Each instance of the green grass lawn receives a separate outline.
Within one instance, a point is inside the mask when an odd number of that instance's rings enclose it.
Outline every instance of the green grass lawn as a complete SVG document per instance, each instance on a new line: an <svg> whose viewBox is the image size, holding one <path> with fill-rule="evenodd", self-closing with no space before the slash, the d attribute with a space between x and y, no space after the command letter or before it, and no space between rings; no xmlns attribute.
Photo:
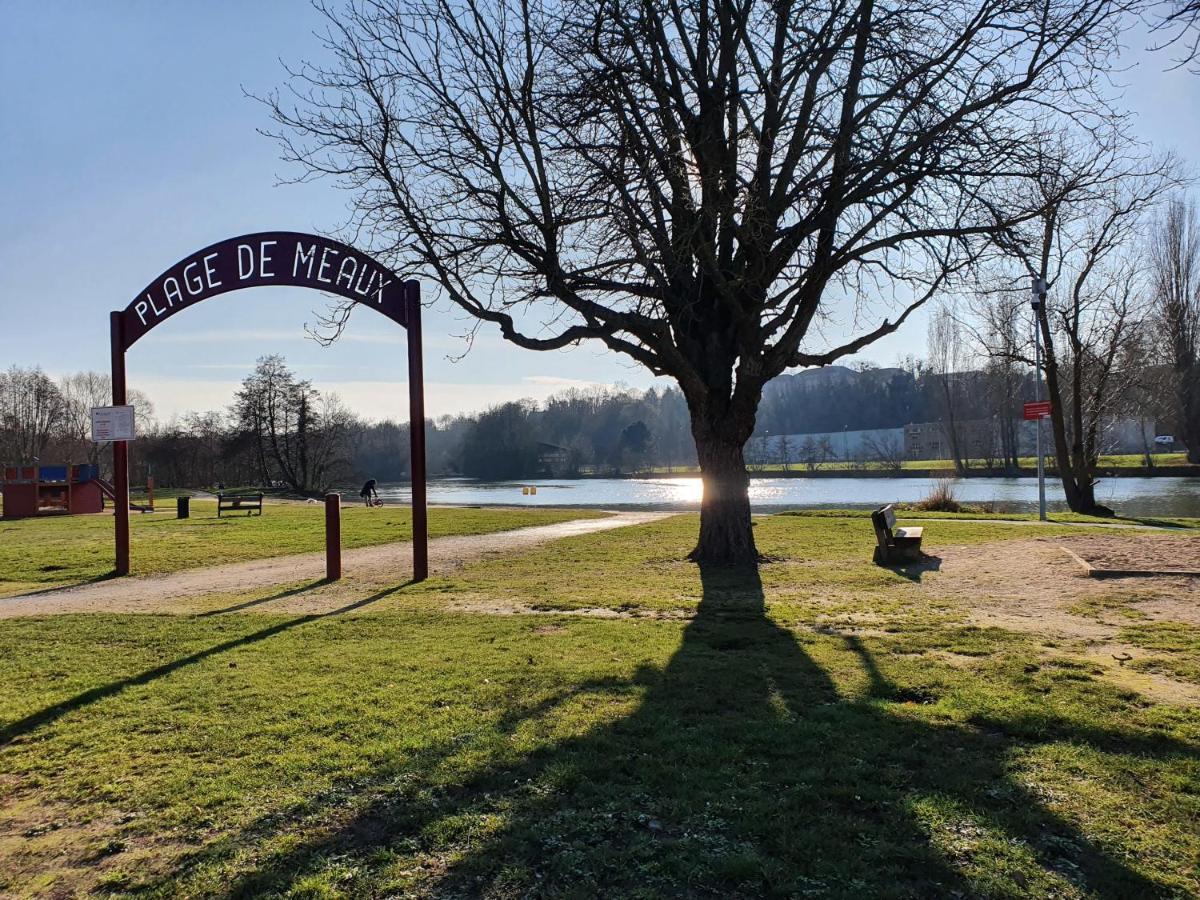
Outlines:
<svg viewBox="0 0 1200 900"><path fill-rule="evenodd" d="M320 504L265 502L263 515L229 514L216 518L216 501L192 500L190 519L177 520L173 511L150 514L131 513L131 554L134 574L160 573L220 563L324 550L324 507ZM25 590L76 583L108 576L113 566L113 517L104 515L54 516L6 521L0 519L0 597ZM594 511L550 509L446 508L432 507L429 512L430 537L460 534L478 534L603 515ZM411 539L411 517L408 508L345 506L342 513L342 546L351 548Z"/></svg>
<svg viewBox="0 0 1200 900"><path fill-rule="evenodd" d="M861 897L1183 897L1200 893L1200 708L1151 701L1110 681L1075 646L1048 646L1038 635L969 626L963 606L917 593L919 575L875 569L861 518L772 517L758 522L759 548L778 558L758 571L701 570L679 561L695 535L695 517L682 516L653 524L574 538L470 566L422 585L347 596L344 608L328 614L102 615L0 620L0 895L87 892L124 896ZM1123 637L1175 662L1174 678L1200 679L1196 628L1132 621ZM1052 529L965 522L930 527L926 543L968 544L1047 534ZM452 612L477 597L569 610L583 605L625 612L626 618ZM842 614L872 627L852 633L835 625Z"/></svg>
<svg viewBox="0 0 1200 900"><path fill-rule="evenodd" d="M681 515L659 522L622 529L612 541L585 535L560 540L520 553L469 565L449 575L434 578L409 596L431 593L458 598L491 598L545 610L612 609L628 613L694 614L706 593L699 589L696 567L684 559L698 527L695 515ZM911 608L910 577L871 564L873 535L865 514L851 516L819 517L764 516L756 519L756 542L760 553L776 561L760 567L758 578L771 590L766 599L767 609L786 621L810 620L819 613L862 611L862 594L871 595L870 611L908 619L914 614L926 622L939 615L937 602L921 601L919 608ZM938 542L966 545L1017 537L1078 533L1078 529L1065 525L1032 527L966 520L947 525L943 531L928 527L925 547L936 554Z"/></svg>

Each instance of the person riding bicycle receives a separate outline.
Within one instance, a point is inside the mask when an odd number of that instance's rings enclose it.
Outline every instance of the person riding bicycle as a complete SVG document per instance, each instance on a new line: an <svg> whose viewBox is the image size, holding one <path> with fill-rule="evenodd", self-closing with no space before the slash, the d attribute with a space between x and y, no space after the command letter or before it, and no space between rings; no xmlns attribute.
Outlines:
<svg viewBox="0 0 1200 900"><path fill-rule="evenodd" d="M376 505L380 503L376 486L377 482L376 479L371 479L365 482L360 492L360 495L368 506Z"/></svg>

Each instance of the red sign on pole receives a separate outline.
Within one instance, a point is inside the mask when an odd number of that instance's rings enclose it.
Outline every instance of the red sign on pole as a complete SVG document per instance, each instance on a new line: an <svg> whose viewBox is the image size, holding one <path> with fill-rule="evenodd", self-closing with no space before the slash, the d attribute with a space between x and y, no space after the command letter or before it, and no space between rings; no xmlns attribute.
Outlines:
<svg viewBox="0 0 1200 900"><path fill-rule="evenodd" d="M1037 401L1035 402L1026 402L1023 407L1023 418L1026 420L1035 421L1042 418L1048 418L1051 414L1051 405L1050 401Z"/></svg>

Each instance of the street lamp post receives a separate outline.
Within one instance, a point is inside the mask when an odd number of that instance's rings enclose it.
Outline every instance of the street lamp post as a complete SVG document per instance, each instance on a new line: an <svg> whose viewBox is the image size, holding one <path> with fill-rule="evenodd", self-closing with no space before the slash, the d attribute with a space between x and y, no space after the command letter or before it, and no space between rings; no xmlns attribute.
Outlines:
<svg viewBox="0 0 1200 900"><path fill-rule="evenodd" d="M1032 296L1031 305L1034 312L1035 362L1035 375L1037 387L1037 400L1042 402L1042 371L1039 314L1047 293L1047 284L1044 278L1035 275L1032 279ZM1042 415L1036 419L1036 445L1039 503L1039 518L1042 522L1047 520L1044 463L1042 447Z"/></svg>

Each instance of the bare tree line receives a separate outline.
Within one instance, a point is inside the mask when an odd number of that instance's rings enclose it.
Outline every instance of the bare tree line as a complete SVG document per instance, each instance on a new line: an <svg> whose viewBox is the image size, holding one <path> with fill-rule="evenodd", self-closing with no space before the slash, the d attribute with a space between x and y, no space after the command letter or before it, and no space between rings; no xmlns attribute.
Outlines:
<svg viewBox="0 0 1200 900"><path fill-rule="evenodd" d="M103 449L90 441L92 407L110 405L112 395L110 376L92 372L79 372L54 380L39 368L22 368L13 366L0 374L0 461L15 463L49 459L51 455L77 462L100 463ZM153 406L145 395L135 390L130 392L130 398L137 410L139 427L144 428L153 421Z"/></svg>
<svg viewBox="0 0 1200 900"><path fill-rule="evenodd" d="M346 475L345 444L355 419L334 396L318 394L310 383L295 378L279 356L265 357L244 383L230 412L190 413L167 425L157 422L151 401L134 388L126 392L136 411L138 437L131 445L134 481L143 483L153 471L161 483L183 486L208 487L229 479L237 483L283 484L300 493L318 492ZM90 463L99 466L105 478L111 475L111 452L109 446L91 441L91 409L111 404L111 377L96 372L79 372L54 380L38 368L25 369L14 366L0 375L0 463Z"/></svg>
<svg viewBox="0 0 1200 900"><path fill-rule="evenodd" d="M159 486L211 489L221 486L268 486L311 495L360 477L400 482L409 476L408 423L362 421L335 396L294 375L281 356L266 356L244 380L226 409L186 413L165 422L156 420L146 396L132 390L130 397L138 411L138 437L131 445L133 482L142 485L151 473ZM434 474L497 478L625 472L695 465L695 454L689 439L686 404L678 391L599 388L563 390L540 405L528 400L509 402L478 413L444 416L426 422L429 467ZM83 371L54 381L41 370L14 368L0 374L0 464L95 462L109 478L112 458L107 446L90 441L90 409L110 403L111 390L108 376ZM538 444L568 453L565 461L548 466L539 458Z"/></svg>

